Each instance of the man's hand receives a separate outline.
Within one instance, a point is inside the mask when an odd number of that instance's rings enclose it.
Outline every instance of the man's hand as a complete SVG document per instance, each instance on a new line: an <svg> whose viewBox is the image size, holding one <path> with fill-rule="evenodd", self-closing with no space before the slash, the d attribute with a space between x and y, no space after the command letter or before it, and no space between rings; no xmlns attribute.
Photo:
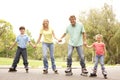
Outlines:
<svg viewBox="0 0 120 80"><path fill-rule="evenodd" d="M62 42L62 39L59 39L58 42Z"/></svg>
<svg viewBox="0 0 120 80"><path fill-rule="evenodd" d="M84 46L87 46L87 44L85 40L83 43Z"/></svg>

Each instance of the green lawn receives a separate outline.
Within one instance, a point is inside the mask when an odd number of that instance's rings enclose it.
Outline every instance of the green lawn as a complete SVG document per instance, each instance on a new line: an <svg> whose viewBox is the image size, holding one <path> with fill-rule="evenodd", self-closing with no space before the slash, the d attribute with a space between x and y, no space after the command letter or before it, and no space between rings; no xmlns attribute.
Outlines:
<svg viewBox="0 0 120 80"><path fill-rule="evenodd" d="M29 60L29 66L31 66L33 68L43 67L43 62L39 60ZM11 58L4 58L0 57L0 65L11 65L13 61L13 59ZM56 64L58 67L62 67L65 68L66 66L66 62L65 61L61 61L57 59L56 60ZM79 64L79 60L78 62L73 62L73 66L81 66ZM21 59L18 65L23 66L23 64L22 59ZM92 66L94 65L90 62L87 62L87 66ZM51 64L50 59L49 61L50 66Z"/></svg>
<svg viewBox="0 0 120 80"><path fill-rule="evenodd" d="M28 60L29 62L29 66L33 67L31 68L36 68L44 66L43 65L43 61L39 60ZM0 57L0 65L11 65L13 61L13 59L11 58L4 58ZM56 65L62 67L66 67L66 62L60 61L56 61ZM20 61L18 65L23 66L23 62L21 58ZM49 61L50 66L51 64L50 59ZM76 63L73 64L78 65Z"/></svg>

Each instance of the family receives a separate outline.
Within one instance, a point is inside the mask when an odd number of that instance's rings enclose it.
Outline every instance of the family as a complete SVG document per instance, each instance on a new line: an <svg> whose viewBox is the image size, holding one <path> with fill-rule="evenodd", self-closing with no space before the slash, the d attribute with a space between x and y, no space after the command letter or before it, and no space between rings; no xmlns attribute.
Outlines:
<svg viewBox="0 0 120 80"><path fill-rule="evenodd" d="M63 35L62 35L60 39L57 39L55 35L54 30L50 27L49 26L49 20L47 19L43 20L42 29L41 27L39 37L35 45L31 42L29 36L28 37L25 33L25 27L23 26L19 27L20 35L16 37L16 39L14 43L10 48L11 50L17 43L18 45L18 46L14 60L11 67L9 68L9 72L13 72L18 70L16 70L17 65L19 62L19 61L21 54L23 59L23 63L24 65L26 70L28 70L28 62L27 55L26 44L28 43L34 48L38 47L37 46L40 42L42 35L44 38L42 44L43 61L44 68L43 70L43 74L47 74L48 72L48 64L47 55L47 51L49 48L50 55L52 66L52 70L56 73L58 73L58 69L57 71L55 62L54 53L54 49L53 38L57 40L58 42L62 42L62 40L67 34L71 36L70 37L68 47L67 65L67 70L66 68L65 73L67 73L71 72L72 68L72 55L74 48L76 48L78 55L80 59L81 71L83 73L88 73L88 70L87 72L84 56L83 45L87 47L88 48L94 48L94 49L96 53L95 59L95 63L92 74L90 75L95 75L96 77L98 62L100 61L102 72L103 74L107 72L106 71L104 65L104 59L105 49L105 45L102 41L102 37L104 37L100 34L98 34L94 37L96 38L96 42L94 42L91 46L87 45L86 40L86 35L85 30L83 25L76 22L76 18L75 15L71 15L69 18L70 24L66 29L66 30Z"/></svg>

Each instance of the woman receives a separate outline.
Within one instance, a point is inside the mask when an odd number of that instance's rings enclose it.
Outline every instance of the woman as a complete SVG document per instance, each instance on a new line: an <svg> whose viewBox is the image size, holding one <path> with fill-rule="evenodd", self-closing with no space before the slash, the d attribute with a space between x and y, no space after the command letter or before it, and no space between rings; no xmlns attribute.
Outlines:
<svg viewBox="0 0 120 80"><path fill-rule="evenodd" d="M53 71L56 73L59 71L56 70L56 66L54 56L54 50L53 37L56 39L57 39L55 36L54 32L50 26L49 28L49 23L48 19L45 19L43 22L43 26L40 31L40 33L37 43L37 45L40 41L42 36L42 34L44 38L42 44L43 58L44 69L43 70L43 74L47 74L48 72L48 66L47 53L48 48L50 52L50 55L52 66Z"/></svg>

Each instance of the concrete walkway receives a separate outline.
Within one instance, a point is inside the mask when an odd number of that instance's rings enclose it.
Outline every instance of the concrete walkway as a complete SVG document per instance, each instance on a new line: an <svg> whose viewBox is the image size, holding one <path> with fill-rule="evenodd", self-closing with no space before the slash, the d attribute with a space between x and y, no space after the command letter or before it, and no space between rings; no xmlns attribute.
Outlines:
<svg viewBox="0 0 120 80"><path fill-rule="evenodd" d="M80 74L81 70L79 69L73 69L73 76L65 76L64 70L66 69L60 68L62 69L58 69L59 73L60 74L54 74L54 72L50 69L49 68L49 73L47 74L42 74L42 68L32 69L30 67L29 73L26 73L24 69L22 68L18 68L17 70L19 71L11 73L9 73L7 68L4 68L0 67L0 80L105 80L103 77L102 73L101 72L100 68L99 66L98 72L98 76L93 78L92 78L88 76L87 77L85 76L81 76ZM106 69L108 73L108 79L106 80L120 80L120 68L119 66L117 67L106 67ZM92 67L89 67L87 68L90 73L92 68Z"/></svg>

